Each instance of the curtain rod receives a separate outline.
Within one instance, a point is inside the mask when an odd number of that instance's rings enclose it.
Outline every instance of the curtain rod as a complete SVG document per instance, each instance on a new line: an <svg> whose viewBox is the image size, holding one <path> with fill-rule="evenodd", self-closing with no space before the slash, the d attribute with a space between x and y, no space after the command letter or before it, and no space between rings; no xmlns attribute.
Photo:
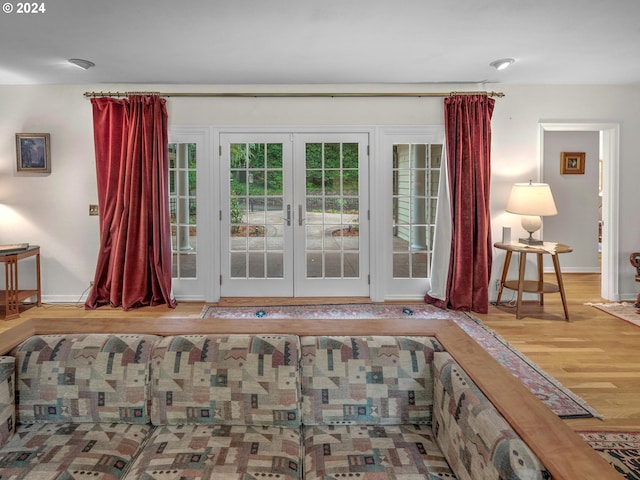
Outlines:
<svg viewBox="0 0 640 480"><path fill-rule="evenodd" d="M346 98L399 97L445 97L457 95L486 95L489 97L498 97L500 98L506 95L502 92L496 92L478 91L441 93L433 92L409 93L396 92L376 93L343 93L339 92L329 93L305 93L301 92L285 93L263 92L243 93L245 92L221 92L199 93L181 92L171 93L149 92L97 92L85 92L84 96L88 98L101 97L123 97L133 95L154 95L162 97L199 97L258 98L271 97L275 98L304 97Z"/></svg>

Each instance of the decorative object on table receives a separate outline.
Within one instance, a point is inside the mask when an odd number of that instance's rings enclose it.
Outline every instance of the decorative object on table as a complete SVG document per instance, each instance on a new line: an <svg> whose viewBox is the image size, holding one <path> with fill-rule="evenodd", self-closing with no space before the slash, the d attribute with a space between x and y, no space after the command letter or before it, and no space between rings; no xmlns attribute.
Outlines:
<svg viewBox="0 0 640 480"><path fill-rule="evenodd" d="M51 173L50 152L50 134L46 133L16 133L16 139L17 171L21 173L32 173L34 174Z"/></svg>
<svg viewBox="0 0 640 480"><path fill-rule="evenodd" d="M600 414L579 397L566 388L527 357L512 346L494 331L485 326L478 318L466 312L441 309L428 304L370 304L272 306L262 307L224 307L205 305L199 318L241 319L255 319L257 311L262 313L260 318L271 319L314 319L320 322L324 319L338 319L346 321L353 319L375 319L382 318L391 320L409 317L416 320L449 320L454 322L490 354L557 415L562 418L602 418Z"/></svg>
<svg viewBox="0 0 640 480"><path fill-rule="evenodd" d="M502 243L507 243L505 244L511 243L511 227L506 227L505 225L502 229Z"/></svg>
<svg viewBox="0 0 640 480"><path fill-rule="evenodd" d="M25 251L29 248L29 244L27 243L17 243L19 244L14 244L0 245L0 254L8 254Z"/></svg>
<svg viewBox="0 0 640 480"><path fill-rule="evenodd" d="M585 174L585 152L561 152L561 174Z"/></svg>
<svg viewBox="0 0 640 480"><path fill-rule="evenodd" d="M541 228L541 216L550 216L558 214L551 190L548 184L528 182L530 183L517 183L513 185L506 207L506 212L522 215L521 224L524 230L529 233L529 238L520 238L518 242L529 245L543 245L542 239L534 239L533 234Z"/></svg>

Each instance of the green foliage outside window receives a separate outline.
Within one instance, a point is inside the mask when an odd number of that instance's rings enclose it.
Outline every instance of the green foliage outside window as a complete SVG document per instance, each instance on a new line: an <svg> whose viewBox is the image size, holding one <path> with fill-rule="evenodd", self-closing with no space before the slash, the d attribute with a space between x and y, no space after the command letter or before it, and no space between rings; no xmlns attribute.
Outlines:
<svg viewBox="0 0 640 480"><path fill-rule="evenodd" d="M282 144L230 144L230 160L231 174L230 183L232 196L247 196L281 195L283 187L282 154Z"/></svg>
<svg viewBox="0 0 640 480"><path fill-rule="evenodd" d="M307 143L305 152L306 188L307 197L319 196L327 199L323 208L322 201L316 208L311 200L307 206L309 211L357 210L357 206L351 206L349 200L340 197L347 196L357 197L359 189L359 155L357 143ZM230 145L230 192L232 197L257 196L280 196L283 192L283 144L253 144L239 143ZM233 223L241 223L241 214L240 203L232 201L231 206Z"/></svg>

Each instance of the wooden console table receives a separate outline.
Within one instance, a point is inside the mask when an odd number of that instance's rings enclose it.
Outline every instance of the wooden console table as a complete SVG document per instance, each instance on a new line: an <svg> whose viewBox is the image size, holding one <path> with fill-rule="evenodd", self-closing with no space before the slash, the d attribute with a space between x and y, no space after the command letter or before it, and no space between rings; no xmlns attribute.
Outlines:
<svg viewBox="0 0 640 480"><path fill-rule="evenodd" d="M0 262L4 263L5 269L5 290L0 292L0 300L5 308L5 320L16 318L20 316L20 302L30 297L36 296L37 300L37 305L41 306L40 254L40 246L32 245L25 250L7 253L0 253ZM30 290L19 290L18 262L21 260L35 255L36 271L36 289Z"/></svg>
<svg viewBox="0 0 640 480"><path fill-rule="evenodd" d="M560 267L558 259L559 254L572 252L572 248L567 245L561 244L557 244L553 253L543 247L525 245L517 243L513 244L508 244L499 242L494 244L495 248L501 249L506 251L505 261L504 265L498 295L495 303L499 305L504 287L518 292L516 306L516 318L519 319L522 301L523 292L535 293L539 294L539 304L544 306L544 293L560 293L564 309L565 319L569 322L569 317L565 294ZM551 255L557 282L556 284L548 283L543 281L543 254ZM525 280L526 255L529 253L536 254L537 260L538 280ZM507 276L511 259L513 252L518 252L520 255L518 280L507 280Z"/></svg>

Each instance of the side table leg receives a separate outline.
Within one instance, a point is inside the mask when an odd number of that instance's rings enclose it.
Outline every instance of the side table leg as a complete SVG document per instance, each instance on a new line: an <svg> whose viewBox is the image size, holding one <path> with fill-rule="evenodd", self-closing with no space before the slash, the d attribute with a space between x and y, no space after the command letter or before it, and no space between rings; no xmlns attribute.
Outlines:
<svg viewBox="0 0 640 480"><path fill-rule="evenodd" d="M37 305L39 308L42 304L41 281L40 255L40 253L39 252L36 256L36 266L37 298Z"/></svg>
<svg viewBox="0 0 640 480"><path fill-rule="evenodd" d="M20 317L19 316L18 285L18 264L16 256L10 256L5 263L5 320L11 319Z"/></svg>
<svg viewBox="0 0 640 480"><path fill-rule="evenodd" d="M544 305L544 287L543 264L543 257L542 253L537 253L537 258L538 280L538 285L537 289L539 293L539 305L542 306Z"/></svg>
<svg viewBox="0 0 640 480"><path fill-rule="evenodd" d="M519 270L518 277L518 290L516 308L516 319L520 319L520 313L524 286L525 278L526 256L526 252L520 252Z"/></svg>
<svg viewBox="0 0 640 480"><path fill-rule="evenodd" d="M498 293L496 301L496 305L500 304L501 297L503 292L504 284L506 280L511 259L513 251L506 251L505 260L504 264Z"/></svg>
<svg viewBox="0 0 640 480"><path fill-rule="evenodd" d="M569 317L568 310L561 272L557 253L551 255L552 258L558 286L561 297L565 315L565 320L570 321Z"/></svg>

